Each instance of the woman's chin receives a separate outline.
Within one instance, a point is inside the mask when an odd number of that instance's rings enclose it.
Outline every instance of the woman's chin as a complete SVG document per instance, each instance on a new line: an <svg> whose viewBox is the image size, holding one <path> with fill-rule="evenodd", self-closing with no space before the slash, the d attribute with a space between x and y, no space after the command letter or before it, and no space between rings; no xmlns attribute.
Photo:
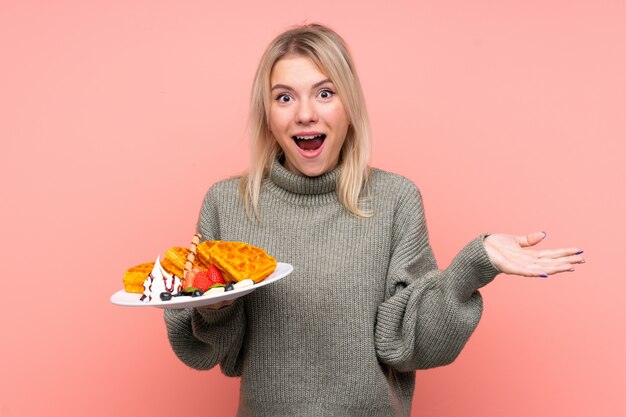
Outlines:
<svg viewBox="0 0 626 417"><path fill-rule="evenodd" d="M316 177L322 175L327 172L332 170L332 168L328 168L325 163L318 162L312 163L308 162L310 163L294 164L287 163L285 167L290 171L297 174L309 177Z"/></svg>

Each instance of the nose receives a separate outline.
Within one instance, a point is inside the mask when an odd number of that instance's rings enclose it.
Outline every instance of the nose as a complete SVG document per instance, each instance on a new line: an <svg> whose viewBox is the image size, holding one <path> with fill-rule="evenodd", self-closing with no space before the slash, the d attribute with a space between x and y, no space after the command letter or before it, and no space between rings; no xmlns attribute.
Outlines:
<svg viewBox="0 0 626 417"><path fill-rule="evenodd" d="M300 100L298 108L296 114L296 122L299 124L306 125L317 122L318 117L317 112L314 104L308 100Z"/></svg>

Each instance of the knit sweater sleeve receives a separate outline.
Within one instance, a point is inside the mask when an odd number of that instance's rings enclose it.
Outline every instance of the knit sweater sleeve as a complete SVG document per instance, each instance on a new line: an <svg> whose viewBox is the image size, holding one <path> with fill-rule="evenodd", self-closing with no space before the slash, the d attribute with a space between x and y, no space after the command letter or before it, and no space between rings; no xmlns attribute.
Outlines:
<svg viewBox="0 0 626 417"><path fill-rule="evenodd" d="M192 368L203 370L208 369L220 364L222 371L229 376L239 376L241 372L239 365L238 356L243 342L245 327L245 317L242 299L237 299L233 304L219 309L199 308L175 309L166 309L164 315L169 342L173 350L180 360ZM213 186L204 199L197 225L197 232L202 235L202 240L212 240L219 239L219 219L217 207L215 203L217 192Z"/></svg>
<svg viewBox="0 0 626 417"><path fill-rule="evenodd" d="M397 206L394 220L391 255L386 284L386 299L378 308L375 332L375 342L377 354L380 360L400 371L431 368L448 364L456 359L477 325L482 313L482 299L477 289L489 283L499 272L489 259L483 244L484 235L470 241L453 260L447 269L439 270L429 242L420 192L414 184L408 181Z"/></svg>

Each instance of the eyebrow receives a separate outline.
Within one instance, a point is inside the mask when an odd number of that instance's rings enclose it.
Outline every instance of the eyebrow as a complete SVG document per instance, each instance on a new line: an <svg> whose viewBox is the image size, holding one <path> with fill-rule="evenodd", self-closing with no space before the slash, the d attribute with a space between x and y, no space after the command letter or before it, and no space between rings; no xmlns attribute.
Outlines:
<svg viewBox="0 0 626 417"><path fill-rule="evenodd" d="M318 88L319 87L327 83L331 83L332 85L332 81L329 79L324 79L312 85L312 89ZM293 90L293 88L287 85L281 84L274 84L276 85L272 86L271 90L280 89Z"/></svg>

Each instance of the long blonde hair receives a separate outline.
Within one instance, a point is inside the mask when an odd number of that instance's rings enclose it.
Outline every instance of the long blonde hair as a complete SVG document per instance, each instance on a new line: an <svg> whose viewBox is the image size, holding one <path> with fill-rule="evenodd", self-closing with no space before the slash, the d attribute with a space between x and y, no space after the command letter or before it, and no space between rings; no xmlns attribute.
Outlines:
<svg viewBox="0 0 626 417"><path fill-rule="evenodd" d="M271 165L283 152L271 133L269 125L270 93L270 76L275 63L288 54L304 56L312 60L333 83L342 102L350 123L340 156L340 171L337 187L338 199L351 214L361 217L370 217L371 213L358 207L362 190L367 188L370 170L368 165L371 152L371 136L369 122L362 88L351 56L343 39L333 30L318 24L309 24L291 29L279 35L271 42L260 60L252 87L249 120L251 147L251 160L249 169L242 177L240 183L240 193L249 217L251 208L256 218L260 219L259 206L260 192L262 180L267 176Z"/></svg>

